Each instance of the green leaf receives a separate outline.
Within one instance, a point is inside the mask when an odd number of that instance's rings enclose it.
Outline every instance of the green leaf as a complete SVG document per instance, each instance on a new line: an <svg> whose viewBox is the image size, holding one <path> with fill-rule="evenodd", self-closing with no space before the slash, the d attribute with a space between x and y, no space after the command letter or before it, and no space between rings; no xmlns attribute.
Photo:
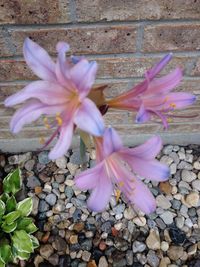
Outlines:
<svg viewBox="0 0 200 267"><path fill-rule="evenodd" d="M21 260L28 260L30 257L30 253L18 251L16 253L16 258L19 258Z"/></svg>
<svg viewBox="0 0 200 267"><path fill-rule="evenodd" d="M32 253L34 249L33 246L31 237L23 230L18 230L20 231L15 231L12 237L11 237L13 244L13 245L16 249L16 250L21 252Z"/></svg>
<svg viewBox="0 0 200 267"><path fill-rule="evenodd" d="M0 197L1 201L2 200L5 204L8 198L9 198L9 194L8 194L4 192Z"/></svg>
<svg viewBox="0 0 200 267"><path fill-rule="evenodd" d="M0 256L0 267L5 267L6 266L4 262Z"/></svg>
<svg viewBox="0 0 200 267"><path fill-rule="evenodd" d="M21 212L22 217L23 216L27 216L31 213L33 205L32 198L28 197L30 198L27 198L23 200L18 203L17 204L16 209Z"/></svg>
<svg viewBox="0 0 200 267"><path fill-rule="evenodd" d="M17 222L16 221L11 224L6 224L6 222L4 222L1 226L2 230L7 233L11 233L12 232L16 229L17 225Z"/></svg>
<svg viewBox="0 0 200 267"><path fill-rule="evenodd" d="M32 218L24 217L26 218L19 218L17 221L17 230L24 230L28 225L32 223Z"/></svg>
<svg viewBox="0 0 200 267"><path fill-rule="evenodd" d="M15 197L13 196L12 196L8 198L6 202L6 212L9 213L13 211L15 211L17 202L16 201Z"/></svg>
<svg viewBox="0 0 200 267"><path fill-rule="evenodd" d="M5 262L3 263L8 263L10 260L11 262L12 256L11 246L7 244L4 244L0 246L0 255L1 259Z"/></svg>
<svg viewBox="0 0 200 267"><path fill-rule="evenodd" d="M3 214L4 216L5 210L5 204L1 199L0 202L0 218Z"/></svg>
<svg viewBox="0 0 200 267"><path fill-rule="evenodd" d="M10 193L14 194L20 190L21 186L21 172L19 168L14 171L10 173L4 178L3 183L3 188L4 192L9 193Z"/></svg>
<svg viewBox="0 0 200 267"><path fill-rule="evenodd" d="M31 235L30 236L32 241L33 247L34 249L38 247L39 247L39 242L37 238L35 236Z"/></svg>
<svg viewBox="0 0 200 267"><path fill-rule="evenodd" d="M33 222L30 224L24 229L27 233L31 234L37 231L38 229L34 223Z"/></svg>
<svg viewBox="0 0 200 267"><path fill-rule="evenodd" d="M21 216L21 215L20 211L12 211L14 212L10 212L9 214L3 216L3 218L7 224L11 224Z"/></svg>

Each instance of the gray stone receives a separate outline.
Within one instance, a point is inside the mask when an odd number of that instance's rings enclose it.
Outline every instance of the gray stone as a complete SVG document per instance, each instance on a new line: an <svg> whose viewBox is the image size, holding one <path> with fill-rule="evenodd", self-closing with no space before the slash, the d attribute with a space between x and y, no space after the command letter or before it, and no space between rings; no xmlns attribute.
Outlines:
<svg viewBox="0 0 200 267"><path fill-rule="evenodd" d="M169 155L173 150L173 146L172 145L168 145L164 147L162 151L163 153L164 154Z"/></svg>
<svg viewBox="0 0 200 267"><path fill-rule="evenodd" d="M191 171L187 170L183 170L181 174L182 180L189 183L196 179L196 174Z"/></svg>
<svg viewBox="0 0 200 267"><path fill-rule="evenodd" d="M45 202L47 201L41 200L40 200L38 209L40 213L41 212L44 212L49 210L49 205Z"/></svg>
<svg viewBox="0 0 200 267"><path fill-rule="evenodd" d="M40 248L40 254L44 259L48 260L48 258L52 255L54 251L53 247L49 244L45 244L47 245L42 245Z"/></svg>
<svg viewBox="0 0 200 267"><path fill-rule="evenodd" d="M62 174L58 174L60 175L56 175L55 178L56 182L60 184L61 182L62 184L65 180L65 176Z"/></svg>
<svg viewBox="0 0 200 267"><path fill-rule="evenodd" d="M163 195L160 195L156 197L156 202L158 207L160 207L164 209L169 209L171 206L171 204L169 200Z"/></svg>
<svg viewBox="0 0 200 267"><path fill-rule="evenodd" d="M133 253L142 252L146 249L146 244L145 244L141 242L136 240L136 241L133 242L132 249Z"/></svg>
<svg viewBox="0 0 200 267"><path fill-rule="evenodd" d="M103 223L101 227L101 230L104 232L109 233L107 234L111 233L111 226L112 228L111 222L107 221L108 222Z"/></svg>
<svg viewBox="0 0 200 267"><path fill-rule="evenodd" d="M54 206L56 202L57 198L56 195L55 195L51 193L52 194L48 194L45 199L47 203L51 206Z"/></svg>
<svg viewBox="0 0 200 267"><path fill-rule="evenodd" d="M47 151L43 151L39 153L38 158L39 163L44 165L48 164L51 160L49 159L48 154L50 152Z"/></svg>
<svg viewBox="0 0 200 267"><path fill-rule="evenodd" d="M147 260L148 264L152 267L158 267L159 265L160 260L159 259L155 252L156 251L149 250L148 254L147 255Z"/></svg>
<svg viewBox="0 0 200 267"><path fill-rule="evenodd" d="M35 164L35 160L33 159L29 160L25 163L25 166L24 166L26 170L31 171L32 171Z"/></svg>
<svg viewBox="0 0 200 267"><path fill-rule="evenodd" d="M82 259L87 262L90 260L91 254L89 251L83 251L82 255Z"/></svg>
<svg viewBox="0 0 200 267"><path fill-rule="evenodd" d="M169 211L165 211L165 212L160 215L160 216L164 222L164 223L168 225L173 223L173 216L171 212Z"/></svg>
<svg viewBox="0 0 200 267"><path fill-rule="evenodd" d="M199 179L197 180L192 181L192 185L193 189L200 191L200 180Z"/></svg>
<svg viewBox="0 0 200 267"><path fill-rule="evenodd" d="M35 216L38 214L39 199L37 196L33 196L32 199L33 206L32 209L31 214Z"/></svg>
<svg viewBox="0 0 200 267"><path fill-rule="evenodd" d="M172 208L175 210L180 210L181 205L181 201L174 199L172 201Z"/></svg>
<svg viewBox="0 0 200 267"><path fill-rule="evenodd" d="M37 186L41 186L41 182L39 180L36 176L30 176L32 177L28 177L27 187L30 187L28 188L33 189Z"/></svg>
<svg viewBox="0 0 200 267"><path fill-rule="evenodd" d="M54 266L58 266L59 260L59 255L55 253L56 254L51 255L48 259L49 263L53 265Z"/></svg>
<svg viewBox="0 0 200 267"><path fill-rule="evenodd" d="M182 161L178 164L177 168L179 169L192 170L193 168L193 167L190 163L183 161Z"/></svg>
<svg viewBox="0 0 200 267"><path fill-rule="evenodd" d="M57 167L61 169L65 169L67 166L67 160L65 156L63 156L61 157L57 159L56 158L56 163Z"/></svg>
<svg viewBox="0 0 200 267"><path fill-rule="evenodd" d="M108 267L108 263L105 256L101 256L99 260L98 267Z"/></svg>
<svg viewBox="0 0 200 267"><path fill-rule="evenodd" d="M125 208L125 204L118 204L117 206L113 207L113 210L115 214L120 214L124 212Z"/></svg>
<svg viewBox="0 0 200 267"><path fill-rule="evenodd" d="M173 161L174 160L170 157L165 155L161 157L160 162L169 166L170 166Z"/></svg>

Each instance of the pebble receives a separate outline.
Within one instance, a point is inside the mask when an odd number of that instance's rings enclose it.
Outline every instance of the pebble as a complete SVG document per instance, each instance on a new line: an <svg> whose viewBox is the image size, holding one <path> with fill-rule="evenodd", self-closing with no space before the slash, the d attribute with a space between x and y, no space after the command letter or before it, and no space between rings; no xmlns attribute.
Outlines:
<svg viewBox="0 0 200 267"><path fill-rule="evenodd" d="M165 212L160 215L160 216L164 222L165 224L169 225L173 223L173 214L169 211L165 211Z"/></svg>
<svg viewBox="0 0 200 267"><path fill-rule="evenodd" d="M136 225L141 227L146 225L146 218L144 217L137 217L133 219L134 224L136 224Z"/></svg>
<svg viewBox="0 0 200 267"><path fill-rule="evenodd" d="M200 191L200 180L199 179L197 180L192 181L192 188L195 190Z"/></svg>
<svg viewBox="0 0 200 267"><path fill-rule="evenodd" d="M195 161L193 164L194 169L199 170L200 170L200 162L199 161Z"/></svg>
<svg viewBox="0 0 200 267"><path fill-rule="evenodd" d="M155 252L156 251L150 250L149 250L147 254L147 260L148 264L152 267L158 267L159 265L160 260L159 259Z"/></svg>
<svg viewBox="0 0 200 267"><path fill-rule="evenodd" d="M167 257L163 257L160 262L160 263L159 267L168 267L171 262L169 258Z"/></svg>
<svg viewBox="0 0 200 267"><path fill-rule="evenodd" d="M171 206L171 204L169 200L163 195L160 195L156 197L156 202L158 207L160 207L164 209L169 209Z"/></svg>
<svg viewBox="0 0 200 267"><path fill-rule="evenodd" d="M168 252L169 246L168 242L164 241L162 241L160 246L162 251L166 252L167 250Z"/></svg>
<svg viewBox="0 0 200 267"><path fill-rule="evenodd" d="M27 182L28 180L27 184L27 188L28 187L31 189L33 189L38 186L41 186L41 182L39 180L36 176L30 176L32 177L28 177Z"/></svg>
<svg viewBox="0 0 200 267"><path fill-rule="evenodd" d="M41 213L49 210L49 206L46 201L42 200L40 200L38 210L40 211L38 212L42 212Z"/></svg>
<svg viewBox="0 0 200 267"><path fill-rule="evenodd" d="M149 249L156 250L160 249L160 239L159 232L156 230L152 229L151 228L150 233L146 240L146 243Z"/></svg>
<svg viewBox="0 0 200 267"><path fill-rule="evenodd" d="M101 256L103 257L100 257L98 265L98 267L108 267L109 266L105 256Z"/></svg>
<svg viewBox="0 0 200 267"><path fill-rule="evenodd" d="M46 245L41 245L40 250L40 254L44 259L48 260L48 258L52 255L54 251L53 247L49 244L44 244Z"/></svg>
<svg viewBox="0 0 200 267"><path fill-rule="evenodd" d="M189 183L196 179L196 174L191 171L187 170L183 170L181 174L182 180Z"/></svg>
<svg viewBox="0 0 200 267"><path fill-rule="evenodd" d="M82 259L87 262L90 260L91 254L89 251L83 251L82 254Z"/></svg>
<svg viewBox="0 0 200 267"><path fill-rule="evenodd" d="M186 196L185 200L186 204L188 204L189 207L196 207L198 205L199 199L199 193L195 192L191 192Z"/></svg>
<svg viewBox="0 0 200 267"><path fill-rule="evenodd" d="M133 242L132 249L133 253L142 252L146 249L146 245L142 242L136 240L136 241Z"/></svg>
<svg viewBox="0 0 200 267"><path fill-rule="evenodd" d="M55 160L57 161L55 161L58 168L62 169L66 169L67 165L67 160L65 156L63 156L57 159Z"/></svg>
<svg viewBox="0 0 200 267"><path fill-rule="evenodd" d="M56 195L51 193L52 194L48 194L45 199L45 200L50 206L54 206L56 202L57 198Z"/></svg>
<svg viewBox="0 0 200 267"><path fill-rule="evenodd" d="M49 156L48 158L48 153L50 152L47 151L44 151L40 152L38 156L38 160L40 164L47 165L50 161Z"/></svg>
<svg viewBox="0 0 200 267"><path fill-rule="evenodd" d="M167 252L168 257L172 260L175 261L176 261L182 257L184 252L184 248L181 246L170 246Z"/></svg>

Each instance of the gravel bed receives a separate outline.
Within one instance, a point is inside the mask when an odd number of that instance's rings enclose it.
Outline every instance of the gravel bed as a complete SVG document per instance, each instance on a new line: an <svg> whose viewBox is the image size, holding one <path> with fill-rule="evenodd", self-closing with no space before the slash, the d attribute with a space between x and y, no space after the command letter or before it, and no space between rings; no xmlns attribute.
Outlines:
<svg viewBox="0 0 200 267"><path fill-rule="evenodd" d="M73 267L106 267L110 266L117 267L127 266L142 267L174 267L178 266L185 267L200 267L200 201L199 197L200 185L200 146L192 145L186 147L167 145L163 149L159 156L160 161L169 165L171 172L170 181L159 183L144 180L157 200L157 208L155 212L148 216L133 210L124 202L123 197L117 202L114 194L111 198L106 210L101 213L90 212L87 208L86 202L89 194L77 189L74 184L74 176L81 171L81 162L78 149L71 151L65 156L53 162L49 160L47 151L36 153L29 152L17 155L0 155L0 179L17 166L21 167L23 178L23 189L18 196L19 200L28 195L33 197L34 205L32 214L40 231L35 234L40 241L41 246L31 258L29 263L20 262L21 266L30 266L42 267L46 266ZM88 166L94 166L95 152L87 153Z"/></svg>

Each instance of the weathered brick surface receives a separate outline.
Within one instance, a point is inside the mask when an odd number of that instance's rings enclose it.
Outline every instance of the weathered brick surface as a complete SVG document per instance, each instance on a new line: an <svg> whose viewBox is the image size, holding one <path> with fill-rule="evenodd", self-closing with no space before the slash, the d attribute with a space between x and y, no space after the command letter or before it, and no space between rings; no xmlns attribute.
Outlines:
<svg viewBox="0 0 200 267"><path fill-rule="evenodd" d="M171 51L195 51L200 50L200 23L194 23L186 24L182 23L178 24L168 23L170 24L150 25L146 26L144 30L144 38L143 51L146 52Z"/></svg>
<svg viewBox="0 0 200 267"><path fill-rule="evenodd" d="M36 24L43 23L41 24L52 23L63 23L70 22L70 9L68 0L58 0L54 1L50 0L33 0L35 1L27 0L0 0L0 24Z"/></svg>
<svg viewBox="0 0 200 267"><path fill-rule="evenodd" d="M65 41L69 43L71 47L71 52L81 54L102 54L117 53L136 52L136 38L137 26L128 24L126 25L113 26L83 27L75 27L71 28L67 27L63 28L50 28L30 30L9 30L10 38L10 42L14 48L13 51L6 52L8 51L2 47L1 54L5 56L20 55L22 54L22 49L23 43L26 37L30 37L31 38L46 49L49 53L53 54L57 53L55 48L58 41Z"/></svg>
<svg viewBox="0 0 200 267"><path fill-rule="evenodd" d="M144 73L150 68L157 62L161 59L161 56L147 57L143 56L135 58L133 54L128 56L112 58L108 56L103 57L99 58L91 57L89 58L98 62L99 68L97 74L97 78L103 79L110 78L132 78L136 77L138 78L143 77ZM6 59L8 60L0 60L0 80L3 81L28 80L38 79L31 71L23 60ZM173 70L174 68L179 67L184 71L184 75L191 76L189 75L199 76L196 69L195 62L199 59L195 56L175 56L171 61L166 67L161 74L166 74Z"/></svg>
<svg viewBox="0 0 200 267"><path fill-rule="evenodd" d="M105 0L75 0L77 8L76 11L78 21L95 21L132 20L144 20L149 19L149 20L172 19L185 19L183 18L200 19L200 0L195 1L185 0L142 0L109 0L111 1Z"/></svg>

